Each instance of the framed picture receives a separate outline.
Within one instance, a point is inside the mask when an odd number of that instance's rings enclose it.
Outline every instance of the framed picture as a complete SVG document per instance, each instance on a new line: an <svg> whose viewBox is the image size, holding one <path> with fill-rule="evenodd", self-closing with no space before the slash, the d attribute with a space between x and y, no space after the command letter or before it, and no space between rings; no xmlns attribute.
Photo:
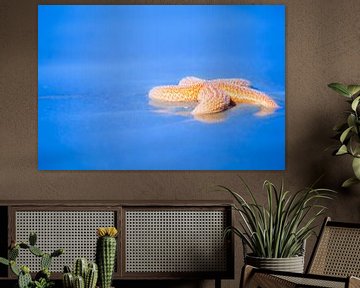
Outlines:
<svg viewBox="0 0 360 288"><path fill-rule="evenodd" d="M43 170L284 170L285 164L285 5L38 5L38 169Z"/></svg>

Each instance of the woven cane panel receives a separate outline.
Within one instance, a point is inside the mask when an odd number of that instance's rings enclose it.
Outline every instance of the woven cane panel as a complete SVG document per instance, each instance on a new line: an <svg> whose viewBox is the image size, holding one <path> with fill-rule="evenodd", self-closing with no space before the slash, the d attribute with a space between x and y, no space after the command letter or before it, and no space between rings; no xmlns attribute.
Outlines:
<svg viewBox="0 0 360 288"><path fill-rule="evenodd" d="M323 234L324 235L320 244L310 272L317 274L336 276L353 276L360 277L360 229L339 227L325 227Z"/></svg>
<svg viewBox="0 0 360 288"><path fill-rule="evenodd" d="M285 280L297 285L294 285L294 287L312 287L341 288L345 288L345 278L343 282L327 280L319 279L303 278L299 277L285 276L281 276L277 275L276 278L278 277Z"/></svg>
<svg viewBox="0 0 360 288"><path fill-rule="evenodd" d="M66 251L64 254L53 259L50 269L53 272L62 272L64 264L72 267L74 260L79 257L85 257L89 260L94 261L96 248L96 228L106 226L115 226L115 211L16 211L16 242L24 241L28 243L29 233L33 231L37 233L37 246L45 252L50 253L57 249L62 248ZM40 258L34 256L28 251L21 250L18 258L18 262L28 265L32 272L40 270Z"/></svg>
<svg viewBox="0 0 360 288"><path fill-rule="evenodd" d="M158 211L142 211L126 211L126 268L126 272L219 272L226 271L226 251L223 239L223 231L226 224L224 211L182 211Z"/></svg>

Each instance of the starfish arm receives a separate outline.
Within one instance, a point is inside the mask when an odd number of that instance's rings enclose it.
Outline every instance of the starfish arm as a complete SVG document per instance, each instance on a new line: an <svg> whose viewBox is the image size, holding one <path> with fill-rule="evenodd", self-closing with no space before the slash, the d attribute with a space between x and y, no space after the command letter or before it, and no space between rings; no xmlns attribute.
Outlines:
<svg viewBox="0 0 360 288"><path fill-rule="evenodd" d="M181 86L176 85L162 86L158 86L151 89L149 93L149 97L152 99L166 101L174 102L187 101L197 101L198 95L200 90L202 86L202 84L193 84L195 85Z"/></svg>
<svg viewBox="0 0 360 288"><path fill-rule="evenodd" d="M234 103L239 103L256 105L264 108L268 108L275 109L279 107L275 101L271 97L264 93L254 89L247 87L241 87L234 85L223 84L218 87L230 95L231 99Z"/></svg>
<svg viewBox="0 0 360 288"><path fill-rule="evenodd" d="M200 91L198 98L199 103L191 113L195 115L207 114L220 112L227 109L230 104L230 98L225 92L210 84L206 84Z"/></svg>
<svg viewBox="0 0 360 288"><path fill-rule="evenodd" d="M187 76L189 77L185 77L180 80L178 85L183 86L185 86L197 84L205 82L206 80L196 77L192 76Z"/></svg>

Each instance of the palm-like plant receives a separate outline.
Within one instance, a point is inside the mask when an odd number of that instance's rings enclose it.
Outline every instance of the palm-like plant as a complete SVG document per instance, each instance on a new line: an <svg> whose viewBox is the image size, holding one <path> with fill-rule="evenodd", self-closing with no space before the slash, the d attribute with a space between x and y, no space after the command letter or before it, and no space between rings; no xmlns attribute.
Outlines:
<svg viewBox="0 0 360 288"><path fill-rule="evenodd" d="M285 190L282 182L280 189L278 189L269 181L264 181L264 187L267 193L267 207L263 206L258 203L248 185L243 180L247 193L250 195L252 202L248 202L239 194L224 186L218 186L223 190L227 190L235 199L237 203L232 206L240 215L239 228L233 226L226 229L225 234L231 232L240 237L252 252L252 256L270 258L286 258L301 255L304 243L313 233L317 225L314 223L317 218L325 213L326 207L317 203L320 199L332 199L333 190L325 189L304 188L295 193Z"/></svg>

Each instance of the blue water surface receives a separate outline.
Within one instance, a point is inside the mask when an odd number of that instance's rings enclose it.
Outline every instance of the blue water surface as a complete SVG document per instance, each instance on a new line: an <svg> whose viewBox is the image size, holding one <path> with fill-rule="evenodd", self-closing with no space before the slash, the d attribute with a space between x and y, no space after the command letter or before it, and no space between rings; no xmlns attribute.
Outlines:
<svg viewBox="0 0 360 288"><path fill-rule="evenodd" d="M38 5L38 169L43 170L285 170L285 9L283 5L167 5ZM258 108L254 106L238 105L224 112L200 118L194 118L190 113L195 103L174 104L149 102L148 92L154 86L176 84L184 76L194 76L206 79L221 78L247 78L253 86L271 96L281 107L272 114L265 116L257 116Z"/></svg>

